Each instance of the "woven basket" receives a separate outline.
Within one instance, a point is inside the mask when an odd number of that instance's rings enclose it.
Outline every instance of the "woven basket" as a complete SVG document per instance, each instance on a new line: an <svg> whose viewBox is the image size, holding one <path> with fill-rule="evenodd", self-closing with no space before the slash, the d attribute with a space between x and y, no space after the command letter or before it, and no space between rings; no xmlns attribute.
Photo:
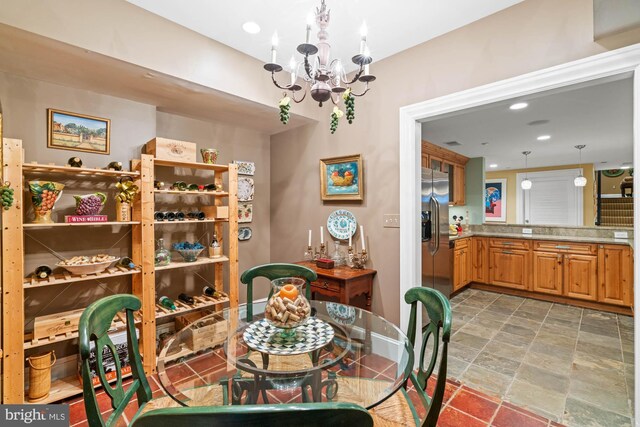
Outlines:
<svg viewBox="0 0 640 427"><path fill-rule="evenodd" d="M55 351L51 351L49 352L30 356L26 359L30 367L29 374L29 385L28 400L31 402L41 401L49 396L51 385L51 369L56 361Z"/></svg>

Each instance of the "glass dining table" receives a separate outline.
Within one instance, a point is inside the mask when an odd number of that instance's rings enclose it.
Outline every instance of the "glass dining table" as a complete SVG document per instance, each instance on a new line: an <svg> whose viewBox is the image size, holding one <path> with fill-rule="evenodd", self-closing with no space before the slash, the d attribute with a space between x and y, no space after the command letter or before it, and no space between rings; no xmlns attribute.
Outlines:
<svg viewBox="0 0 640 427"><path fill-rule="evenodd" d="M164 341L158 357L158 377L163 388L174 401L183 406L209 406L237 404L268 404L310 402L349 402L371 409L393 395L406 381L413 365L413 349L405 334L395 325L381 317L359 308L332 302L311 301L311 317L301 326L287 334L271 325L264 317L265 303L254 303L252 318L247 318L246 305L225 309L197 319Z"/></svg>

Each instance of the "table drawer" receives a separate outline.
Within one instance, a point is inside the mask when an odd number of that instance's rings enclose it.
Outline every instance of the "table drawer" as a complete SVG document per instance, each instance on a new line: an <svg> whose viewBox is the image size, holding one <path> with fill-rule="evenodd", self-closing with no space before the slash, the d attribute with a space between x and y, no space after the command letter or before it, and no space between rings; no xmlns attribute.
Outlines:
<svg viewBox="0 0 640 427"><path fill-rule="evenodd" d="M534 241L534 250L559 252L563 253L588 254L597 254L597 245L586 243L565 242L555 241Z"/></svg>
<svg viewBox="0 0 640 427"><path fill-rule="evenodd" d="M339 292L340 290L340 283L337 281L330 279L319 277L317 281L312 282L312 288L318 288L335 292Z"/></svg>
<svg viewBox="0 0 640 427"><path fill-rule="evenodd" d="M518 239L489 238L489 246L492 247L513 249L517 249L528 250L530 247L530 241Z"/></svg>
<svg viewBox="0 0 640 427"><path fill-rule="evenodd" d="M462 238L464 239L459 239L454 241L455 245L455 249L463 249L468 247L470 239L468 238Z"/></svg>

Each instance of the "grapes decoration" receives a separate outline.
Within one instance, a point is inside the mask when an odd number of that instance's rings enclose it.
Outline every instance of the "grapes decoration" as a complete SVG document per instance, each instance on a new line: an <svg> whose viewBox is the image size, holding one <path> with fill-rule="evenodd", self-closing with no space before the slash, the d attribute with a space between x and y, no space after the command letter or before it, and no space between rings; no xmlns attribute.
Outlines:
<svg viewBox="0 0 640 427"><path fill-rule="evenodd" d="M340 110L336 105L333 109L331 116L330 130L333 135L337 129L339 121L339 120L344 114L342 110Z"/></svg>
<svg viewBox="0 0 640 427"><path fill-rule="evenodd" d="M76 203L76 215L97 215L101 212L107 197L104 193L97 192L93 194L82 196L74 196Z"/></svg>
<svg viewBox="0 0 640 427"><path fill-rule="evenodd" d="M0 186L0 199L4 210L9 210L13 204L14 198L14 190L10 186L10 182L6 182Z"/></svg>
<svg viewBox="0 0 640 427"><path fill-rule="evenodd" d="M347 89L343 95L343 99L345 103L346 117L349 124L351 124L355 118L355 98L352 93L351 89Z"/></svg>
<svg viewBox="0 0 640 427"><path fill-rule="evenodd" d="M285 95L279 102L280 114L280 120L283 124L287 124L290 118L290 114L289 111L291 107L290 103L291 99L289 97Z"/></svg>

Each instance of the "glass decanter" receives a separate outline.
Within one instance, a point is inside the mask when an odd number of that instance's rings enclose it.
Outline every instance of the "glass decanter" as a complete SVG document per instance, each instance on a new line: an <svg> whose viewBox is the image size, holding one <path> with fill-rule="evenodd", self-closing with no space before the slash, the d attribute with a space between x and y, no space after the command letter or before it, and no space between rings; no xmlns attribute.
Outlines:
<svg viewBox="0 0 640 427"><path fill-rule="evenodd" d="M171 263L171 254L164 246L164 239L161 238L157 240L157 245L155 253L155 266L165 266Z"/></svg>
<svg viewBox="0 0 640 427"><path fill-rule="evenodd" d="M335 241L334 242L334 251L331 257L331 258L334 262L334 265L337 267L345 264L345 261L344 256L341 250L340 244L341 242L337 240Z"/></svg>

